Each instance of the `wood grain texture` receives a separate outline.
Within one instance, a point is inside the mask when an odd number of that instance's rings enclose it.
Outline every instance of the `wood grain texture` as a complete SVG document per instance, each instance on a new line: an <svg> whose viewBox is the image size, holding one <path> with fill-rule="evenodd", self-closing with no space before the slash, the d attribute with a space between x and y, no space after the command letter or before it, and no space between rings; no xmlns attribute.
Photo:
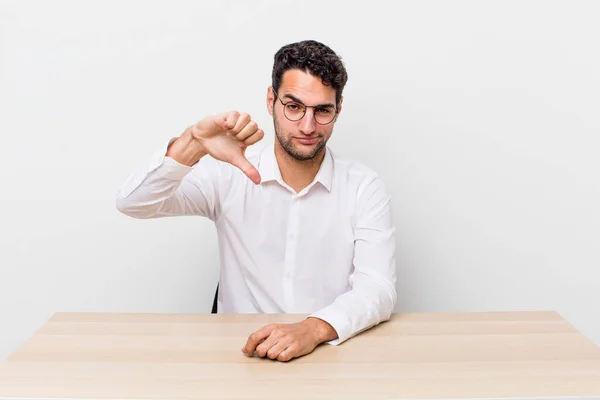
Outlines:
<svg viewBox="0 0 600 400"><path fill-rule="evenodd" d="M0 365L0 399L38 399L57 398L102 399L379 399L499 398L530 399L600 398L600 349L554 312L493 312L489 313L417 313L395 314L391 320L359 335L339 346L321 345L310 355L286 363L243 356L241 349L249 334L268 323L279 322L297 322L305 315L214 315L83 313L57 313L28 341Z"/></svg>

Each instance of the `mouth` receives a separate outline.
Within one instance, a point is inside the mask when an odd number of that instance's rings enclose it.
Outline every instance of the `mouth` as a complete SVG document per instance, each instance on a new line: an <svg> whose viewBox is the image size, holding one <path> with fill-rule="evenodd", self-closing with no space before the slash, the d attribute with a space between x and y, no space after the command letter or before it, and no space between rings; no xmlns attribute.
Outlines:
<svg viewBox="0 0 600 400"><path fill-rule="evenodd" d="M302 144L307 145L311 145L317 143L319 139L318 135L317 137L294 137L295 140Z"/></svg>

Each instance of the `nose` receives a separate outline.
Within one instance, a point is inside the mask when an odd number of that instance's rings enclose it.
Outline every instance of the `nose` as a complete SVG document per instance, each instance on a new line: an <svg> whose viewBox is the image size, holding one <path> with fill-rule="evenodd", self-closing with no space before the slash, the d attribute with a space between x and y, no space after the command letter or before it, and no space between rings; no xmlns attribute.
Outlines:
<svg viewBox="0 0 600 400"><path fill-rule="evenodd" d="M306 112L304 116L300 121L299 129L302 134L309 136L313 134L316 130L316 122L314 118L313 110L309 108Z"/></svg>

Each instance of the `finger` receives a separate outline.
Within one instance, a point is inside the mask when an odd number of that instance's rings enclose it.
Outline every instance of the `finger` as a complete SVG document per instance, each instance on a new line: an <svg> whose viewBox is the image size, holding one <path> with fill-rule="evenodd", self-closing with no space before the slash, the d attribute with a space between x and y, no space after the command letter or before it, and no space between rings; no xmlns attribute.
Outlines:
<svg viewBox="0 0 600 400"><path fill-rule="evenodd" d="M278 354L277 359L278 360L284 362L290 361L292 359L298 356L297 348L293 346L288 346Z"/></svg>
<svg viewBox="0 0 600 400"><path fill-rule="evenodd" d="M236 111L232 111L226 114L225 122L222 125L225 130L228 130L234 127L239 117L239 112Z"/></svg>
<svg viewBox="0 0 600 400"><path fill-rule="evenodd" d="M246 355L252 356L253 355L257 345L263 342L270 334L276 327L273 325L268 325L251 334L248 339L243 349Z"/></svg>
<svg viewBox="0 0 600 400"><path fill-rule="evenodd" d="M273 359L273 360L278 359L279 355L285 350L289 347L290 343L289 339L287 340L283 339L278 341L268 349L266 354L268 358Z"/></svg>
<svg viewBox="0 0 600 400"><path fill-rule="evenodd" d="M267 356L268 352L278 344L279 340L278 336L277 338L272 332L269 337L256 347L256 352L258 356L262 358L263 357Z"/></svg>
<svg viewBox="0 0 600 400"><path fill-rule="evenodd" d="M249 357L253 357L256 350L256 347L253 350L247 347L251 345L246 344L241 349L245 356ZM263 338L263 341L256 343L256 346L257 346L261 344L264 340Z"/></svg>
<svg viewBox="0 0 600 400"><path fill-rule="evenodd" d="M251 121L251 118L249 114L240 114L234 126L229 131L233 136L237 136Z"/></svg>
<svg viewBox="0 0 600 400"><path fill-rule="evenodd" d="M242 171L253 183L258 184L262 181L259 173L257 169L247 160L243 154L241 154L230 162Z"/></svg>
<svg viewBox="0 0 600 400"><path fill-rule="evenodd" d="M254 336L252 336L256 334L255 332L254 334L250 335L247 341L247 342L242 349L242 352L247 356L251 357L253 356L257 346L261 344L266 338L266 337L261 338L257 338Z"/></svg>
<svg viewBox="0 0 600 400"><path fill-rule="evenodd" d="M235 136L238 140L242 141L246 139L255 133L258 129L258 124L254 121L247 121L246 125L242 127L242 128Z"/></svg>
<svg viewBox="0 0 600 400"><path fill-rule="evenodd" d="M252 145L256 143L264 138L264 132L262 129L258 129L254 134L244 140L243 143L244 146L248 146Z"/></svg>

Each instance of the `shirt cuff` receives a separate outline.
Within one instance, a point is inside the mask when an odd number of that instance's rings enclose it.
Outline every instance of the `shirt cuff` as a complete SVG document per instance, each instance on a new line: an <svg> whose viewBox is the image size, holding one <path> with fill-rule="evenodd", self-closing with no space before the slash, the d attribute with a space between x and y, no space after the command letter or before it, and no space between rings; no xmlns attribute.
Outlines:
<svg viewBox="0 0 600 400"><path fill-rule="evenodd" d="M181 164L172 158L164 155L161 165L156 169L156 173L163 177L167 179L174 180L181 180L190 172L195 168L191 167Z"/></svg>
<svg viewBox="0 0 600 400"><path fill-rule="evenodd" d="M318 318L330 324L334 328L338 335L338 338L324 343L332 345L338 345L350 338L353 334L351 325L348 319L338 308L337 304L333 304L312 314L308 317Z"/></svg>
<svg viewBox="0 0 600 400"><path fill-rule="evenodd" d="M194 169L194 166L188 166L181 164L171 157L165 155L169 147L177 138L170 139L162 152L162 155L160 165L156 168L155 172L162 177L172 180L181 180L190 172Z"/></svg>

